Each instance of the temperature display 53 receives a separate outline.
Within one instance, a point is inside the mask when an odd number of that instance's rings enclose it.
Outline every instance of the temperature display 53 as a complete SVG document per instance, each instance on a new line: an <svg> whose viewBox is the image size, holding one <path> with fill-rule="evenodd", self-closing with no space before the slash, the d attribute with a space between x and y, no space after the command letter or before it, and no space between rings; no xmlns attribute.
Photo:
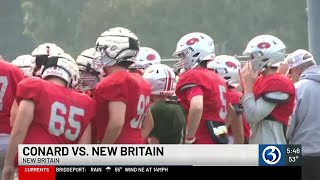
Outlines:
<svg viewBox="0 0 320 180"><path fill-rule="evenodd" d="M302 164L302 150L301 145L287 145L286 148L286 165L291 166L301 166Z"/></svg>

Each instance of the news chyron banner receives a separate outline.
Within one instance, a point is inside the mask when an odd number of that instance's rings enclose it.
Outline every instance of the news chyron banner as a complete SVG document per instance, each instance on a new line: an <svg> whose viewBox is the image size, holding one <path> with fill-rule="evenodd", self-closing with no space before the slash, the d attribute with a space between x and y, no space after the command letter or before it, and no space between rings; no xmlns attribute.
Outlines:
<svg viewBox="0 0 320 180"><path fill-rule="evenodd" d="M282 177L288 178L294 176L290 180L300 179L302 159L301 152L301 145L19 145L18 158L19 167L18 172L19 180L30 179L49 179L91 178L93 177L100 178L114 176L135 176L140 177L142 174L150 176L164 176L191 177L197 174L216 176L217 177L227 175L222 171L233 172L227 176L233 176L246 178L243 172L249 172L252 178L256 173L257 177L274 178L278 179Z"/></svg>

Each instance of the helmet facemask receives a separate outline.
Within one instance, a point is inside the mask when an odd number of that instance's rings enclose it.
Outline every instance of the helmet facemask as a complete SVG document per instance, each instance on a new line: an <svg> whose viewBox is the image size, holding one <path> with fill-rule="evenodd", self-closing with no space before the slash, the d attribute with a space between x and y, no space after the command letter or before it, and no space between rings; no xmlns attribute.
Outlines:
<svg viewBox="0 0 320 180"><path fill-rule="evenodd" d="M179 62L173 65L175 70L179 70L183 68L183 69L188 70L193 68L199 64L200 62L199 60L199 63L194 65L190 63L188 59L191 54L193 51L194 50L190 47L188 48L183 50L179 52L177 52L174 54L175 56L180 58ZM195 55L192 56L200 55L197 52ZM192 61L194 61L193 59Z"/></svg>
<svg viewBox="0 0 320 180"><path fill-rule="evenodd" d="M103 37L99 37L97 41L96 47L96 51L100 53L100 57L96 57L95 59L100 61L102 65L102 67L108 66L112 66L120 62L126 61L134 63L136 57L139 51L139 44L138 40L136 40L130 37L114 36L107 36Z"/></svg>
<svg viewBox="0 0 320 180"><path fill-rule="evenodd" d="M78 89L82 92L85 92L89 90L95 89L96 85L99 81L99 79L98 74L95 75L89 72L85 71L81 71L80 74L80 80L79 84L77 88Z"/></svg>
<svg viewBox="0 0 320 180"><path fill-rule="evenodd" d="M78 64L80 71L80 81L77 88L78 89L82 92L84 92L90 90L95 89L96 84L100 81L101 77L100 67L101 69L100 61L97 61L92 64L88 63L86 66Z"/></svg>
<svg viewBox="0 0 320 180"><path fill-rule="evenodd" d="M255 51L250 54L251 59L250 62L254 71L259 73L263 71L267 68L269 62L269 58L265 58L263 52L261 51Z"/></svg>

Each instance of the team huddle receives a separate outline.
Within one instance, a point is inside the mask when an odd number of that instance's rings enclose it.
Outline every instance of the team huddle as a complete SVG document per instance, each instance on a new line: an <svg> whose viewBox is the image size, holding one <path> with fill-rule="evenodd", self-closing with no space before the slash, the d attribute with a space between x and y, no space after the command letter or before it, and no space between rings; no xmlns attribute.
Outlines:
<svg viewBox="0 0 320 180"><path fill-rule="evenodd" d="M216 55L214 41L210 36L199 32L189 33L180 39L173 54L181 59L173 68L161 63L161 58L158 52L148 47L141 47L138 37L128 29L117 27L104 32L97 38L95 46L85 50L75 59L55 44L47 43L41 44L29 55L20 56L10 63L0 60L0 121L2 157L4 162L3 179L12 179L17 161L18 144L184 144L287 144L286 133L290 118L294 111L296 94L295 88L290 78L296 62L285 62L296 54L286 57L286 46L279 38L269 35L260 35L249 41L243 53L251 59L242 67L240 61L233 56L223 55ZM309 62L314 62L310 52L305 52Z"/></svg>

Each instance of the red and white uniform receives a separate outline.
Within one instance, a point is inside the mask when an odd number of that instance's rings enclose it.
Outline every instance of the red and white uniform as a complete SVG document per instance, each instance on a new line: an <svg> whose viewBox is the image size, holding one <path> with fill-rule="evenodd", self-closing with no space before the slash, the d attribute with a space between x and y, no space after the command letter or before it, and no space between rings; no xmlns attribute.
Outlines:
<svg viewBox="0 0 320 180"><path fill-rule="evenodd" d="M196 134L196 139L195 144L214 144L214 143L210 135L205 122L207 121L224 122L226 118L227 112L227 104L229 104L228 100L226 96L227 90L227 86L225 81L214 72L204 68L198 68L194 69L191 69L187 71L180 75L179 80L177 84L176 90L176 94L181 104L188 114L190 106L190 102L193 97L199 95L203 95L203 112L201 120L198 128ZM196 85L189 88L184 90L185 87L191 85Z"/></svg>
<svg viewBox="0 0 320 180"><path fill-rule="evenodd" d="M96 120L94 124L94 133L95 138L94 143L100 143L103 139L108 123L109 114L108 109L108 103L111 101L121 101L126 104L126 108L125 121L121 133L115 142L115 144L141 144L144 142L142 136L141 128L145 113L146 113L150 105L151 88L148 82L139 75L135 73L131 73L125 70L123 70L110 75L109 75L102 80L97 85L95 92L95 99L97 103L97 115Z"/></svg>
<svg viewBox="0 0 320 180"><path fill-rule="evenodd" d="M16 98L18 105L22 99L32 100L34 102L35 106L34 118L30 126L24 142L26 144L77 144L88 125L94 117L95 113L95 105L93 100L86 95L75 91L38 78L31 77L19 82L17 90L17 98Z"/></svg>
<svg viewBox="0 0 320 180"><path fill-rule="evenodd" d="M24 78L24 74L23 73L18 67L3 60L0 60L0 134L10 134L11 130L10 123L10 115L11 107L16 96L16 94L17 84Z"/></svg>

